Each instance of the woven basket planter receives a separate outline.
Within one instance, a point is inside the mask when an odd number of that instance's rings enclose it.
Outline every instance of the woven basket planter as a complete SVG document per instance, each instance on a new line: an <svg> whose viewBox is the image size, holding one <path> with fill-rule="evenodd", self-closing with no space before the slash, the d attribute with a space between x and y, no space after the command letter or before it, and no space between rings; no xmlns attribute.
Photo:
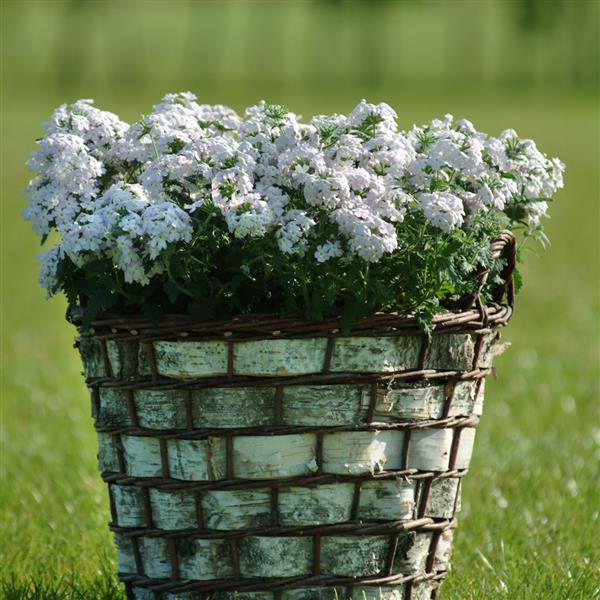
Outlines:
<svg viewBox="0 0 600 600"><path fill-rule="evenodd" d="M483 401L484 377L490 373L500 328L512 315L513 296L514 238L508 233L494 241L493 251L508 258L503 285L484 308L476 296L468 309L436 316L432 339L422 335L413 317L380 314L359 321L349 335L341 335L337 319L314 323L283 318L247 317L223 323L205 323L174 315L155 327L143 319L107 317L98 320L79 339L99 442L99 467L109 491L113 530L119 555L119 573L131 598L193 599L200 598L236 598L252 600L327 598L433 598L448 569L462 478L467 472Z"/></svg>

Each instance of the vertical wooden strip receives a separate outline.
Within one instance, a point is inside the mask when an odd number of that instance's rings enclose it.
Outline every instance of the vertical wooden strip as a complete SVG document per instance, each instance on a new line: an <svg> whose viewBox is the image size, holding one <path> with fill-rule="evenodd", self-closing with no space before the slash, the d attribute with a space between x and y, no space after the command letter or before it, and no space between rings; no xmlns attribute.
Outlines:
<svg viewBox="0 0 600 600"><path fill-rule="evenodd" d="M131 538L134 557L136 567L136 571L138 575L144 575L143 563L141 554L139 546L139 538L136 536L132 536Z"/></svg>
<svg viewBox="0 0 600 600"><path fill-rule="evenodd" d="M474 393L474 398L473 407L473 411L477 403L478 398L481 390L481 386L483 385L484 377L479 377L476 381ZM493 375L495 379L495 372L493 369Z"/></svg>
<svg viewBox="0 0 600 600"><path fill-rule="evenodd" d="M118 518L117 514L115 501L111 484L109 483L107 486L108 490L110 509L111 518L112 524L118 525Z"/></svg>
<svg viewBox="0 0 600 600"><path fill-rule="evenodd" d="M422 489L423 485L423 481L414 481L414 487L413 498L414 502L413 513L413 518L418 518L419 508L419 494Z"/></svg>
<svg viewBox="0 0 600 600"><path fill-rule="evenodd" d="M511 273L507 285L507 289L506 296L507 302L510 307L514 309L515 303L515 290L514 279ZM513 268L514 266L514 258L513 260Z"/></svg>
<svg viewBox="0 0 600 600"><path fill-rule="evenodd" d="M329 335L327 341L327 345L325 351L324 360L322 369L322 373L327 373L330 371L331 361L333 354L335 343L335 338L333 335Z"/></svg>
<svg viewBox="0 0 600 600"><path fill-rule="evenodd" d="M113 377L112 368L108 354L107 343L105 339L101 339L100 342L101 351L106 377L111 378Z"/></svg>
<svg viewBox="0 0 600 600"><path fill-rule="evenodd" d="M234 475L233 460L233 436L229 435L225 438L226 440L226 479L233 479Z"/></svg>
<svg viewBox="0 0 600 600"><path fill-rule="evenodd" d="M277 427L283 425L283 387L280 385L275 388L275 396L274 400L275 406L275 419L274 423Z"/></svg>
<svg viewBox="0 0 600 600"><path fill-rule="evenodd" d="M151 376L153 380L158 380L159 376L153 342L147 342L144 344Z"/></svg>
<svg viewBox="0 0 600 600"><path fill-rule="evenodd" d="M401 464L401 470L408 470L408 458L409 448L412 430L410 429L404 429L404 433Z"/></svg>
<svg viewBox="0 0 600 600"><path fill-rule="evenodd" d="M418 518L423 518L425 514L432 482L431 478L426 480L422 482L421 495L417 517Z"/></svg>
<svg viewBox="0 0 600 600"><path fill-rule="evenodd" d="M475 299L475 304L480 316L481 320L482 327L486 327L488 321L488 317L487 312L483 303L480 296L480 290L479 290ZM485 284L485 279L484 282Z"/></svg>
<svg viewBox="0 0 600 600"><path fill-rule="evenodd" d="M445 399L441 418L445 419L448 417L454 396L456 384L455 380L450 380L446 382L444 389Z"/></svg>
<svg viewBox="0 0 600 600"><path fill-rule="evenodd" d="M126 474L126 464L120 435L115 433L112 437L116 449L119 472L124 475Z"/></svg>
<svg viewBox="0 0 600 600"><path fill-rule="evenodd" d="M318 432L316 436L316 452L317 472L319 475L323 473L323 432Z"/></svg>
<svg viewBox="0 0 600 600"><path fill-rule="evenodd" d="M478 370L479 366L479 361L481 353L483 346L484 338L483 334L478 334L475 344L473 362L472 366L472 370Z"/></svg>
<svg viewBox="0 0 600 600"><path fill-rule="evenodd" d="M127 389L127 402L128 410L131 422L134 427L138 427L139 425L137 411L135 402L134 391L133 389Z"/></svg>
<svg viewBox="0 0 600 600"><path fill-rule="evenodd" d="M184 397L186 417L186 428L190 431L194 429L193 416L193 411L192 394L190 389L184 389Z"/></svg>
<svg viewBox="0 0 600 600"><path fill-rule="evenodd" d="M240 566L238 546L238 541L235 537L230 540L231 553L233 569L233 576L235 580L240 580Z"/></svg>
<svg viewBox="0 0 600 600"><path fill-rule="evenodd" d="M96 423L97 427L100 415L101 408L100 393L98 386L92 386L91 389L92 411L92 416Z"/></svg>
<svg viewBox="0 0 600 600"><path fill-rule="evenodd" d="M150 497L150 491L148 487L144 486L141 490L143 498L144 511L146 523L146 527L149 529L154 529L154 522L153 518L152 507Z"/></svg>
<svg viewBox="0 0 600 600"><path fill-rule="evenodd" d="M362 487L362 480L357 480L354 485L352 504L351 511L351 520L354 521L358 520L359 509L360 503L360 499Z"/></svg>
<svg viewBox="0 0 600 600"><path fill-rule="evenodd" d="M178 559L177 546L175 538L167 538L167 543L169 558L171 569L171 576L173 580L179 580L180 578L179 562Z"/></svg>
<svg viewBox="0 0 600 600"><path fill-rule="evenodd" d="M390 539L390 544L386 561L385 575L389 576L393 574L393 568L397 550L399 541L399 534L393 534Z"/></svg>
<svg viewBox="0 0 600 600"><path fill-rule="evenodd" d="M378 385L376 381L371 384L370 393L370 398L367 416L367 421L370 425L373 421L377 400Z"/></svg>
<svg viewBox="0 0 600 600"><path fill-rule="evenodd" d="M454 431L453 439L451 448L450 453L448 470L452 471L455 467L456 463L460 441L461 433L463 428L457 427Z"/></svg>
<svg viewBox="0 0 600 600"><path fill-rule="evenodd" d="M455 498L454 501L452 513L452 518L454 518L456 514L460 497L462 481L462 479L459 479L458 481Z"/></svg>
<svg viewBox="0 0 600 600"><path fill-rule="evenodd" d="M280 527L279 498L279 490L277 486L272 486L270 489L270 498L271 518L271 522L273 527Z"/></svg>
<svg viewBox="0 0 600 600"><path fill-rule="evenodd" d="M230 339L227 343L227 378L232 379L234 375L234 341Z"/></svg>
<svg viewBox="0 0 600 600"><path fill-rule="evenodd" d="M159 440L160 454L161 460L162 476L169 479L170 475L167 440L161 437Z"/></svg>
<svg viewBox="0 0 600 600"><path fill-rule="evenodd" d="M313 537L313 575L317 576L321 574L321 535L316 533Z"/></svg>
<svg viewBox="0 0 600 600"><path fill-rule="evenodd" d="M404 600L412 600L413 581L408 581L405 586L404 595Z"/></svg>
<svg viewBox="0 0 600 600"><path fill-rule="evenodd" d="M125 587L125 591L127 600L136 600L135 597L133 590L133 586L132 586L131 582L126 582L124 583Z"/></svg>
<svg viewBox="0 0 600 600"><path fill-rule="evenodd" d="M434 531L433 533L427 558L425 570L426 574L430 574L434 566L435 556L439 539L441 535L441 531Z"/></svg>
<svg viewBox="0 0 600 600"><path fill-rule="evenodd" d="M202 504L202 493L198 491L195 495L195 513L197 525L197 529L204 529L205 525L204 524L204 516Z"/></svg>
<svg viewBox="0 0 600 600"><path fill-rule="evenodd" d="M430 340L429 336L425 334L421 336L421 344L419 353L418 366L417 368L419 371L424 369L426 361L428 349L430 344Z"/></svg>

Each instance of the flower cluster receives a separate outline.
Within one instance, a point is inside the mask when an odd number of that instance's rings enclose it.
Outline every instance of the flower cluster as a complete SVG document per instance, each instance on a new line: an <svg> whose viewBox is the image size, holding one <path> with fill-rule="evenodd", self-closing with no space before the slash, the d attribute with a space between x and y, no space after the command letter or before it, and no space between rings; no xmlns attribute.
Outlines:
<svg viewBox="0 0 600 600"><path fill-rule="evenodd" d="M261 103L246 110L243 118L226 106L198 104L193 93L167 94L151 113L130 126L113 114L94 108L92 100L82 100L56 109L28 166L37 174L28 187L29 204L23 213L41 237L57 230L60 242L41 256L41 282L51 294L68 286L61 273L66 262L75 273L101 258L127 284L146 286L155 278L170 277L170 262L176 253L194 255L199 271L211 268L197 257L209 214L218 215L210 227L220 229L224 237L242 247L262 239L274 255L315 273L329 265L374 264L398 252L407 244L407 231L419 223L434 236L475 229L483 216L509 227L520 223L532 230L538 229L548 201L562 184L563 163L539 153L533 141L521 139L510 129L493 138L477 131L469 121L447 117L407 131L398 131L396 112L386 104L370 104L362 100L349 115L316 116L306 123L283 107ZM252 255L236 267L249 275Z"/></svg>

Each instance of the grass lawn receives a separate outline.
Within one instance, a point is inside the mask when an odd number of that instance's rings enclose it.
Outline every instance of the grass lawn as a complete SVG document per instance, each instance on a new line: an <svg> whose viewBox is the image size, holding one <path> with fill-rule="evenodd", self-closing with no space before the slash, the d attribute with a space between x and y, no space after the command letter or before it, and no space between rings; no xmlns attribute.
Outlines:
<svg viewBox="0 0 600 600"><path fill-rule="evenodd" d="M524 287L517 300L517 311L504 336L513 347L497 360L498 378L488 381L486 407L478 433L470 474L466 480L451 574L440 595L444 599L600 599L599 488L600 429L598 375L598 263L599 195L598 98L590 94L568 95L548 91L463 94L422 90L419 96L404 88L379 90L335 87L237 90L223 87L202 100L228 103L239 109L264 95L308 116L314 112L347 111L362 97L387 101L398 109L401 128L449 112L472 119L477 127L492 134L508 126L537 141L541 149L567 163L566 188L557 198L547 228L552 244L548 250L530 258L523 270ZM0 492L0 597L10 599L103 599L124 597L115 575L115 553L107 526L109 519L108 501L96 469L96 442L78 356L72 346L75 330L64 321L65 301L61 298L46 302L36 280L37 240L19 216L24 200L20 193L28 178L24 163L40 132L39 125L61 101L96 94L100 106L131 120L160 98L165 89L101 89L37 90L6 89L2 130L2 282L2 385L1 389L2 465Z"/></svg>

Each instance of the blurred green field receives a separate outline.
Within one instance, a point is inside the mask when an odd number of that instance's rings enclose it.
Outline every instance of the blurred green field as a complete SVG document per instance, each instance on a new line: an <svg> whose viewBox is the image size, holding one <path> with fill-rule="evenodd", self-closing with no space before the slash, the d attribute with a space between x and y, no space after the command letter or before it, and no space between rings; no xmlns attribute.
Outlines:
<svg viewBox="0 0 600 600"><path fill-rule="evenodd" d="M1 368L0 598L121 598L110 534L108 502L96 468L96 442L78 356L72 346L75 330L64 321L65 301L61 298L46 302L36 281L38 241L20 217L28 175L24 164L44 121L58 104L81 97L95 97L99 106L133 120L169 91L193 90L203 102L221 102L240 110L264 97L303 114L349 111L358 100L386 101L397 110L401 128L450 112L471 119L479 129L493 133L510 126L567 164L565 189L557 198L546 226L552 246L527 258L516 313L504 335L513 347L497 361L498 377L488 383L485 410L464 495L451 574L440 595L446 599L600 599L600 470L599 322L600 120L597 78L598 2L479 2L20 2L2 3L1 244L2 276Z"/></svg>

